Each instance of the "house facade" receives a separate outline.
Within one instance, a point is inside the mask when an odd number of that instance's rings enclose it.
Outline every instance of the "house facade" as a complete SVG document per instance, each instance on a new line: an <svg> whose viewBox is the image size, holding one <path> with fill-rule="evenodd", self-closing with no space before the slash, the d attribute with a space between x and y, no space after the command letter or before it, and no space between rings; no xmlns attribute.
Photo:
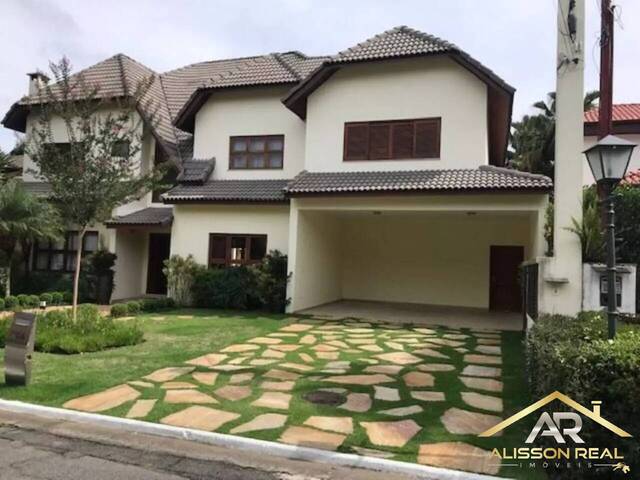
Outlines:
<svg viewBox="0 0 640 480"><path fill-rule="evenodd" d="M354 300L478 308L499 311L520 311L519 264L544 256L543 228L551 181L545 177L518 172L504 168L514 89L489 69L451 43L406 27L397 27L330 57L310 57L294 52L200 63L154 76L154 87L137 109L143 120L154 104L161 122L145 125L140 169L166 160L176 165L175 186L166 192L153 192L137 203L120 207L112 220L96 229L98 237L117 255L115 299L166 292L161 263L171 254L193 255L198 262L213 268L256 263L269 251L277 249L289 256L291 312L342 300ZM114 79L110 95L126 94L128 82L152 71L121 54L84 71L88 77ZM38 108L27 97L14 105L3 121L7 127L28 132ZM45 193L46 185L25 174L25 186Z"/></svg>

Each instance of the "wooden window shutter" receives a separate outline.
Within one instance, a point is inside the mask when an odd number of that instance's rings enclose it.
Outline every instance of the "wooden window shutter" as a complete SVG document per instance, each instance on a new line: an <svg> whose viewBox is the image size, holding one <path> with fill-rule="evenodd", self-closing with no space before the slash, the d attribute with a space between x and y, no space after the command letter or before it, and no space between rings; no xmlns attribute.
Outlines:
<svg viewBox="0 0 640 480"><path fill-rule="evenodd" d="M391 156L390 146L391 134L390 130L392 125L388 124L372 124L369 128L369 159L374 160L385 159L389 159Z"/></svg>
<svg viewBox="0 0 640 480"><path fill-rule="evenodd" d="M397 159L408 159L413 157L413 140L414 128L413 123L409 122L405 123L395 123L392 127L392 158Z"/></svg>
<svg viewBox="0 0 640 480"><path fill-rule="evenodd" d="M369 135L369 124L355 123L353 124L345 124L344 157L345 160L366 160L368 157Z"/></svg>
<svg viewBox="0 0 640 480"><path fill-rule="evenodd" d="M415 122L414 156L417 158L440 158L440 123L439 119L431 119L429 120L420 120Z"/></svg>

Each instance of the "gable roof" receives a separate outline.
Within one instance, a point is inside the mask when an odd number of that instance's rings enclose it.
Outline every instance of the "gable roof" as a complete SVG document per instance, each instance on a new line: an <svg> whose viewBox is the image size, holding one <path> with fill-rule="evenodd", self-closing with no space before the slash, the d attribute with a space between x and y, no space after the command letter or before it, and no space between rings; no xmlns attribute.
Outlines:
<svg viewBox="0 0 640 480"><path fill-rule="evenodd" d="M115 228L125 226L170 226L173 220L173 215L172 208L164 207L149 207L121 216L115 217L104 224L109 228Z"/></svg>
<svg viewBox="0 0 640 480"><path fill-rule="evenodd" d="M285 196L284 190L289 180L213 180L200 184L182 184L175 187L162 196L164 203L213 202L271 203L285 203L289 200Z"/></svg>
<svg viewBox="0 0 640 480"><path fill-rule="evenodd" d="M194 159L183 162L181 173L177 176L177 181L182 184L202 184L207 181L215 166L215 159L214 158L207 160Z"/></svg>
<svg viewBox="0 0 640 480"><path fill-rule="evenodd" d="M640 103L628 103L626 104L616 104L612 106L612 112L613 134L640 134ZM599 135L599 108L596 108L584 112L584 135L587 136Z"/></svg>

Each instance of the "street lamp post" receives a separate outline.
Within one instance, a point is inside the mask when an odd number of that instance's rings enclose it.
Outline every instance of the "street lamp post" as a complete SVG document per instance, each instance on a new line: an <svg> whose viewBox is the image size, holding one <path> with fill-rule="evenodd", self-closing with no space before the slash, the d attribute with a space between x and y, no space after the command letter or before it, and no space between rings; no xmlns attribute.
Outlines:
<svg viewBox="0 0 640 480"><path fill-rule="evenodd" d="M590 148L584 151L591 170L598 185L605 195L603 202L607 232L606 238L607 252L607 310L609 339L613 339L616 334L617 312L616 269L615 224L615 214L613 193L616 187L624 177L633 151L636 144L609 134Z"/></svg>

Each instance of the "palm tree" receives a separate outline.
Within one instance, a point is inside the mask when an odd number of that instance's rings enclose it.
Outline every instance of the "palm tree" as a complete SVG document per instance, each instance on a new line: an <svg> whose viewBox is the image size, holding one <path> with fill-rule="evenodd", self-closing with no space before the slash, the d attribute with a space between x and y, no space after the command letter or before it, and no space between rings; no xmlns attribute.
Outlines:
<svg viewBox="0 0 640 480"><path fill-rule="evenodd" d="M50 202L37 198L26 191L19 180L9 180L0 187L0 263L4 268L4 275L5 295L10 295L10 281L11 267L18 255L19 251L26 252L27 246L38 240L55 240L60 238L62 231L59 214L56 208Z"/></svg>
<svg viewBox="0 0 640 480"><path fill-rule="evenodd" d="M513 130L511 134L512 159L511 166L519 170L534 173L540 173L553 178L554 173L556 96L556 92L550 92L545 100L535 102L532 106L540 112L535 115L525 115L520 122L513 122ZM599 91L590 91L585 94L583 105L584 111L590 110L596 106L599 95Z"/></svg>

